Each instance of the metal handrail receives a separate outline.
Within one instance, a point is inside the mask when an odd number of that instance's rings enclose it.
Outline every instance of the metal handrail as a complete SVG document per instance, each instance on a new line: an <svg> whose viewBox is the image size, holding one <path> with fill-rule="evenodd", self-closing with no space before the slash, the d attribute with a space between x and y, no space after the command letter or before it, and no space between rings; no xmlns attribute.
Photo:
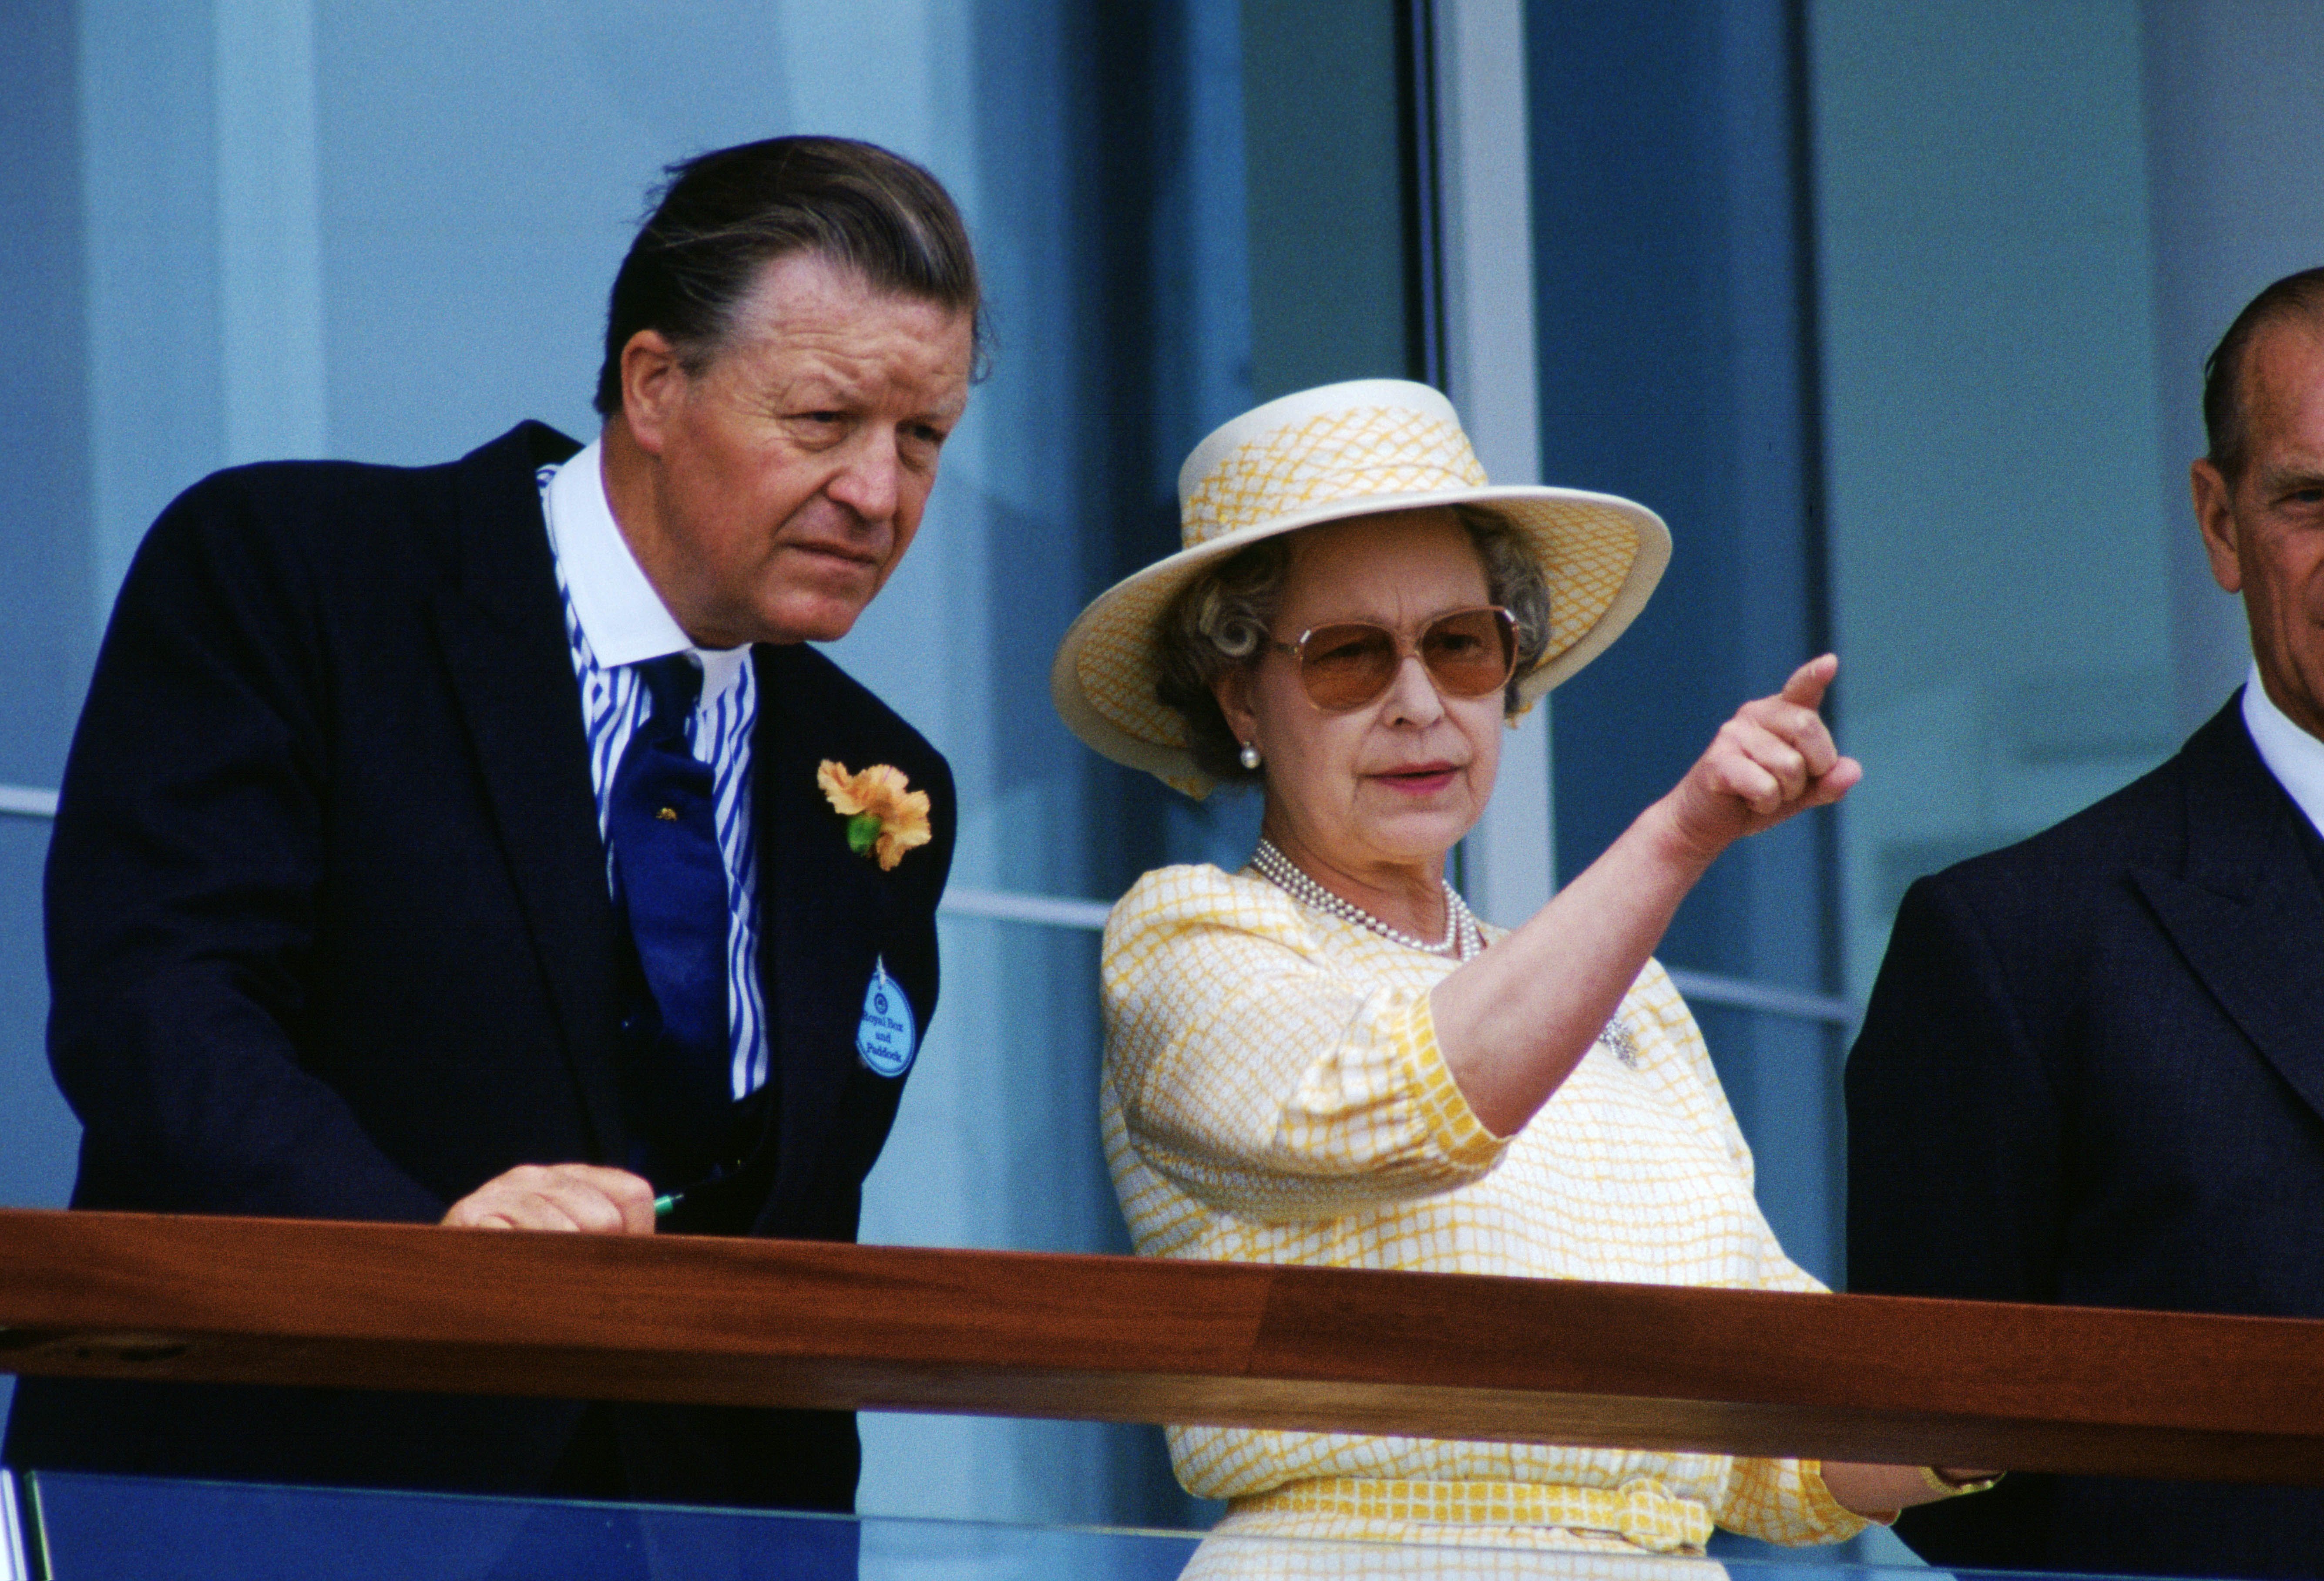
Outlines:
<svg viewBox="0 0 2324 1581"><path fill-rule="evenodd" d="M58 799L57 791L17 785L0 784L0 816L14 816L52 820L56 814Z"/></svg>
<svg viewBox="0 0 2324 1581"><path fill-rule="evenodd" d="M1844 1028L1852 1027L1859 1018L1859 1008L1845 998L1683 968L1668 969L1674 985L1691 1001L1784 1016ZM954 887L947 890L939 908L940 913L1040 926L1102 931L1111 910L1110 903L1087 900Z"/></svg>
<svg viewBox="0 0 2324 1581"><path fill-rule="evenodd" d="M1670 976L1681 994L1697 1003L1767 1013L1844 1028L1853 1027L1859 1016L1858 1007L1844 998L1683 968L1671 968ZM955 887L947 891L939 907L939 913L1026 925L1101 932L1111 911L1111 902L1016 892ZM0 815L50 819L56 815L57 791L0 783Z"/></svg>

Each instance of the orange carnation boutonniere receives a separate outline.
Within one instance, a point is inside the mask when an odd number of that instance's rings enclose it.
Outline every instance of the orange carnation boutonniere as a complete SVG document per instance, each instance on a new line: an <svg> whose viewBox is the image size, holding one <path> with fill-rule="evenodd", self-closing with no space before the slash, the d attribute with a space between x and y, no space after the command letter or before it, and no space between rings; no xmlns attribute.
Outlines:
<svg viewBox="0 0 2324 1581"><path fill-rule="evenodd" d="M906 852L931 840L930 800L926 792L908 790L908 776L891 765L874 764L852 776L844 764L826 760L820 763L816 780L834 809L847 819L846 837L850 849L858 855L873 854L882 872L895 868Z"/></svg>

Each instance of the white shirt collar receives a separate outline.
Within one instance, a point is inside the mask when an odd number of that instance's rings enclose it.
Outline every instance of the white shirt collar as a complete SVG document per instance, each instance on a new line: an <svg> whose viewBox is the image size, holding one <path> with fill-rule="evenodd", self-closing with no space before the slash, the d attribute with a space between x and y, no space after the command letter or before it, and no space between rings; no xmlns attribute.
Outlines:
<svg viewBox="0 0 2324 1581"><path fill-rule="evenodd" d="M2242 706L2243 718L2264 764L2319 831L2324 834L2324 743L2308 733L2282 712L2267 696L2255 661L2246 681Z"/></svg>
<svg viewBox="0 0 2324 1581"><path fill-rule="evenodd" d="M692 652L704 670L703 701L717 697L736 681L750 652L748 645L727 649L700 649L691 643L637 562L619 528L603 484L601 444L594 441L554 474L548 489L547 513L552 542L576 617L600 667L613 669L679 652Z"/></svg>

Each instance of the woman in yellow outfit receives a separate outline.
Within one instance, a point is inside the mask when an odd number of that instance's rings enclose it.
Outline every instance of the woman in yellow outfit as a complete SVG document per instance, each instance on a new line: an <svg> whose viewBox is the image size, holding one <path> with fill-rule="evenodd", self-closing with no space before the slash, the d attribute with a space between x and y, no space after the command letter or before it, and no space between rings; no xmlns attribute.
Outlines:
<svg viewBox="0 0 2324 1581"><path fill-rule="evenodd" d="M1753 1200L1751 1161L1691 1014L1651 953L1682 898L1727 844L1845 794L1861 771L1835 749L1816 710L1838 662L1828 655L1801 667L1778 696L1746 704L1682 781L1534 917L1508 933L1476 920L1443 877L1445 855L1480 816L1493 786L1502 725L1612 642L1644 604L1670 553L1663 522L1633 503L1566 489L1489 486L1448 402L1425 385L1371 380L1289 395L1234 421L1198 446L1180 476L1184 550L1125 580L1083 612L1056 655L1052 697L1089 744L1197 795L1223 781L1263 789L1262 839L1249 868L1174 867L1146 874L1115 908L1105 935L1103 1135L1118 1194L1141 1253L1194 1258L1803 1290L1821 1288L1784 1256ZM1189 1426L1170 1430L1176 1470L1191 1492L1231 1502L1218 1532L1699 1555L1714 1523L1782 1543L1836 1542L1905 1505L1965 1490L1983 1472Z"/></svg>

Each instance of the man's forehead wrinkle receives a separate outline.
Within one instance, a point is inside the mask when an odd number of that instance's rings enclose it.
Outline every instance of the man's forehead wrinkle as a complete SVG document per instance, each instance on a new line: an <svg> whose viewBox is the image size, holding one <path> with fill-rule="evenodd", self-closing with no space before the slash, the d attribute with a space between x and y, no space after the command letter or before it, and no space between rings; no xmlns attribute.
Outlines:
<svg viewBox="0 0 2324 1581"><path fill-rule="evenodd" d="M917 343L867 347L851 344L847 337L801 336L786 347L792 355L771 359L764 365L768 393L780 402L804 401L815 405L847 406L892 389L925 402L931 411L950 415L964 408L967 392L964 371L945 365L941 355Z"/></svg>
<svg viewBox="0 0 2324 1581"><path fill-rule="evenodd" d="M769 384L783 395L798 399L829 394L840 404L862 393L866 385L878 381L877 359L850 354L845 348L794 342L788 349L792 355L770 360L765 367Z"/></svg>

